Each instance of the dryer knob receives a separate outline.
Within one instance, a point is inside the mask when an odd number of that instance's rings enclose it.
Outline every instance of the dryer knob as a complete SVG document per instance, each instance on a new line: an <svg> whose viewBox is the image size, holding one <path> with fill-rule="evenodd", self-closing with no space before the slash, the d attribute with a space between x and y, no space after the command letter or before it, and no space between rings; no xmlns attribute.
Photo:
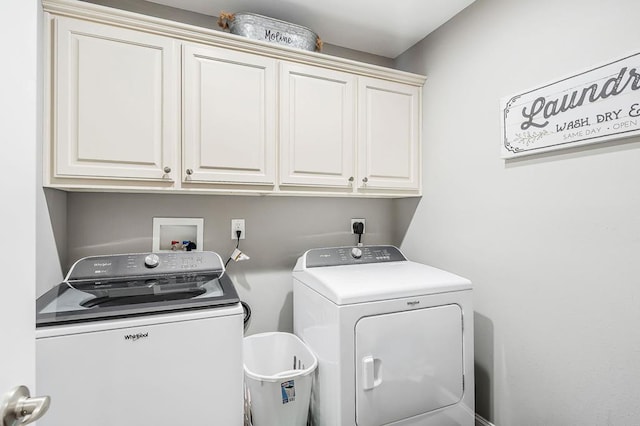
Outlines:
<svg viewBox="0 0 640 426"><path fill-rule="evenodd" d="M362 255L362 250L359 248L357 247L353 247L351 251L351 256L356 259L360 259Z"/></svg>
<svg viewBox="0 0 640 426"><path fill-rule="evenodd" d="M159 256L155 254L150 254L145 257L145 258L144 262L146 267L150 268L154 268L158 266L160 262Z"/></svg>

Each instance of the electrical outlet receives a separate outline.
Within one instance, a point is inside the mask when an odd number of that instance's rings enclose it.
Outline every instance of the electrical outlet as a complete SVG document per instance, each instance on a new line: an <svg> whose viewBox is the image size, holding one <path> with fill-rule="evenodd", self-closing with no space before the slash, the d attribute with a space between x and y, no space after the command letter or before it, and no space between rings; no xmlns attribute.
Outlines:
<svg viewBox="0 0 640 426"><path fill-rule="evenodd" d="M232 219L231 222L231 239L233 240L237 240L237 236L236 231L241 231L241 234L240 239L245 239L246 235L245 226L245 220L243 219Z"/></svg>
<svg viewBox="0 0 640 426"><path fill-rule="evenodd" d="M354 218L356 219L351 219L351 227L350 225L351 234L354 234L353 228L353 224L357 222L361 222L363 225L363 235L366 231L366 223L364 218Z"/></svg>

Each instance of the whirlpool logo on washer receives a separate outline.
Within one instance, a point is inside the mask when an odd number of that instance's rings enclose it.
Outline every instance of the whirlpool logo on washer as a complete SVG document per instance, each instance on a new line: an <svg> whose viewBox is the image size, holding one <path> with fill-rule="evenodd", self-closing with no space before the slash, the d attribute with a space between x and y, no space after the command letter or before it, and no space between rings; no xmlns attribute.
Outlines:
<svg viewBox="0 0 640 426"><path fill-rule="evenodd" d="M126 340L135 341L146 338L150 335L149 334L148 332L143 332L145 333L128 334L124 336L125 341Z"/></svg>

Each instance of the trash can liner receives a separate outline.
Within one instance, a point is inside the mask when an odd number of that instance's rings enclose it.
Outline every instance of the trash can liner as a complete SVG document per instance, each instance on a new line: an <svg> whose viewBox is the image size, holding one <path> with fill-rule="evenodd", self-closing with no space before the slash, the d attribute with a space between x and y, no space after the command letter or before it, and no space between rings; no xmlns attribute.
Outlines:
<svg viewBox="0 0 640 426"><path fill-rule="evenodd" d="M289 333L271 332L253 335L244 338L244 370L247 376L259 380L275 382L289 376L303 376L312 373L317 366L317 358L298 337ZM292 369L294 357L301 362L302 368Z"/></svg>

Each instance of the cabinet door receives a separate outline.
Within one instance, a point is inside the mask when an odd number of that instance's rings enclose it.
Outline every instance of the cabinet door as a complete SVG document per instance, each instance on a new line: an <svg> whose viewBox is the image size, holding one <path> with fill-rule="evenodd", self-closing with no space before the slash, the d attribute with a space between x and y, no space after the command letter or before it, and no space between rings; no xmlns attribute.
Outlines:
<svg viewBox="0 0 640 426"><path fill-rule="evenodd" d="M184 182L216 182L273 184L275 180L275 157L276 61L270 58L236 51L202 46L188 45L183 47L183 82Z"/></svg>
<svg viewBox="0 0 640 426"><path fill-rule="evenodd" d="M112 179L172 180L179 137L178 128L178 56L175 42L169 38L95 23L57 17L54 26L53 52L54 68L54 107L52 113L54 128L54 177L82 177Z"/></svg>
<svg viewBox="0 0 640 426"><path fill-rule="evenodd" d="M419 190L420 186L420 87L376 79L361 77L359 81L359 164L358 187L362 189L396 189Z"/></svg>
<svg viewBox="0 0 640 426"><path fill-rule="evenodd" d="M354 77L346 73L308 66L282 62L280 72L280 184L341 187L350 188L354 177L355 115L354 108L355 104Z"/></svg>

